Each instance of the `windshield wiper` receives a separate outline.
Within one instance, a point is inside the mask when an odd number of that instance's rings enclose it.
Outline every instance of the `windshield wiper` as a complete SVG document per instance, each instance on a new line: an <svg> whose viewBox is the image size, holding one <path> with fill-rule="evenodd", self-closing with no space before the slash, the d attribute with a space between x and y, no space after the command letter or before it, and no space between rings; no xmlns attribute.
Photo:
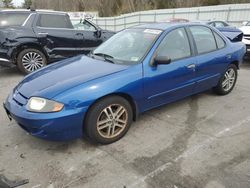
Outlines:
<svg viewBox="0 0 250 188"><path fill-rule="evenodd" d="M114 57L110 55L103 53L93 53L93 55L98 56L100 56L104 58L104 60L105 60L114 64L115 64L114 59Z"/></svg>

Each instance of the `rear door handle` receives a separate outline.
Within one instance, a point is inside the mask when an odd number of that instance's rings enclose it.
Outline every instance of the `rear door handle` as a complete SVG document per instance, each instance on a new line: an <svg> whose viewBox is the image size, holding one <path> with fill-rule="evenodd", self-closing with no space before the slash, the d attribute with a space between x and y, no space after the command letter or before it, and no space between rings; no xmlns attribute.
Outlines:
<svg viewBox="0 0 250 188"><path fill-rule="evenodd" d="M232 58L232 54L228 54L226 55L227 59L231 59Z"/></svg>
<svg viewBox="0 0 250 188"><path fill-rule="evenodd" d="M185 66L189 69L195 69L196 65L195 64L192 64Z"/></svg>

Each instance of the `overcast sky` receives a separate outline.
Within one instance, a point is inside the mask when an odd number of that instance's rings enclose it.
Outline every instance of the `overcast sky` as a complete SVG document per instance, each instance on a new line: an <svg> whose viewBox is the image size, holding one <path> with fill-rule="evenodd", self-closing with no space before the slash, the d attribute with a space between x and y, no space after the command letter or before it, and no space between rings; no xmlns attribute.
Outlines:
<svg viewBox="0 0 250 188"><path fill-rule="evenodd" d="M15 6L21 6L24 1L25 0L14 0L12 1L14 5Z"/></svg>

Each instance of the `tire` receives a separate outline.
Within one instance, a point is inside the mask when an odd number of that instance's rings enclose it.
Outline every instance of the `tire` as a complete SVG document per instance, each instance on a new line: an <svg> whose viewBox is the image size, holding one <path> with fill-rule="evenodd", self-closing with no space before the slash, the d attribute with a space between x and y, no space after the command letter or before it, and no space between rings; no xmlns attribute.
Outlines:
<svg viewBox="0 0 250 188"><path fill-rule="evenodd" d="M236 83L238 74L236 65L232 64L230 64L227 69L224 73L223 75L220 79L218 84L214 89L215 92L219 95L225 95L231 92L233 89ZM227 82L226 80L227 78Z"/></svg>
<svg viewBox="0 0 250 188"><path fill-rule="evenodd" d="M28 48L30 49L25 49L18 54L17 59L17 64L18 68L22 73L27 74L28 74L41 68L47 65L47 60L45 55L40 51L36 49Z"/></svg>
<svg viewBox="0 0 250 188"><path fill-rule="evenodd" d="M125 135L129 129L132 122L132 115L133 115L131 106L129 102L123 98L118 96L111 96L103 99L94 104L90 109L87 114L85 122L84 129L88 137L92 142L102 144L109 144L117 141ZM110 108L113 112L111 114Z"/></svg>

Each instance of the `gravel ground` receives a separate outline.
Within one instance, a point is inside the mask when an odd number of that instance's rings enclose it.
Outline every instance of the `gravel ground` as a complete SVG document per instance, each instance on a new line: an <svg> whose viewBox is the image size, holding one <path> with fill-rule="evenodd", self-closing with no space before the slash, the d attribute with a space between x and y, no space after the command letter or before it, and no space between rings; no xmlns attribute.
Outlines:
<svg viewBox="0 0 250 188"><path fill-rule="evenodd" d="M4 110L0 107L0 174L14 180L29 179L29 183L21 188L34 188L99 187L109 188L114 187L122 188L126 187L195 188L250 188L250 83L249 79L250 73L250 60L246 60L240 70L237 84L232 93L226 96L218 96L209 91L205 92L142 114L123 139L113 144L104 146L97 146L80 139L69 142L51 142L38 139L26 134L14 121L10 122L5 114ZM23 77L16 68L0 67L0 103L2 103L9 92Z"/></svg>

